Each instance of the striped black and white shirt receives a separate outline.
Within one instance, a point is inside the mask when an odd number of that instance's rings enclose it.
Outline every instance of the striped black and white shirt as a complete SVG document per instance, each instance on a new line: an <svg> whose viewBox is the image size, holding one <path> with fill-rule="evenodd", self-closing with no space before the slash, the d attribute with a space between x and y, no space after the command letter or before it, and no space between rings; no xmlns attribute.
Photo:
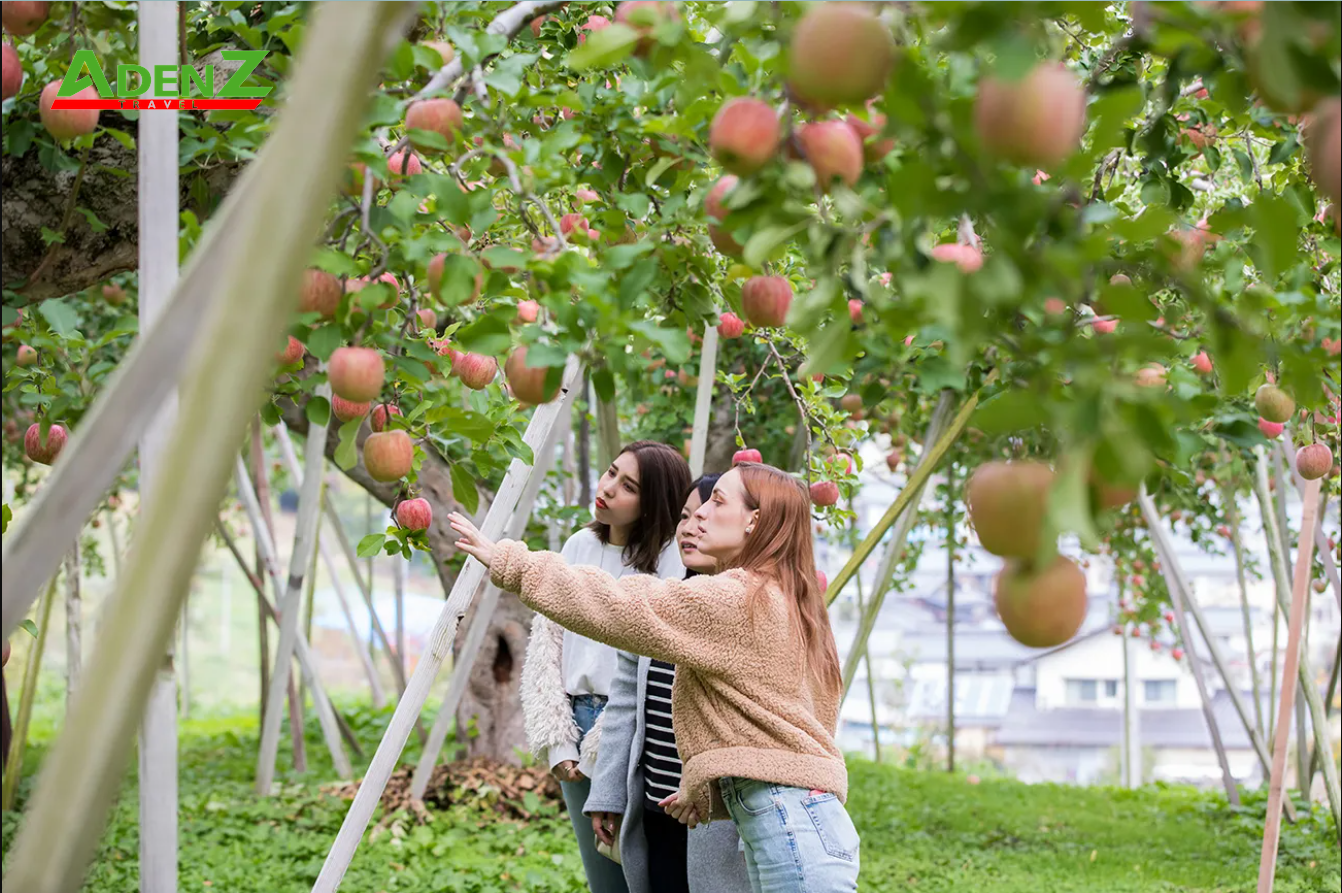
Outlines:
<svg viewBox="0 0 1342 893"><path fill-rule="evenodd" d="M645 703L645 737L642 760L645 794L652 807L660 811L657 802L676 792L680 784L682 765L678 754L672 719L672 691L675 675L674 664L652 658L648 672Z"/></svg>

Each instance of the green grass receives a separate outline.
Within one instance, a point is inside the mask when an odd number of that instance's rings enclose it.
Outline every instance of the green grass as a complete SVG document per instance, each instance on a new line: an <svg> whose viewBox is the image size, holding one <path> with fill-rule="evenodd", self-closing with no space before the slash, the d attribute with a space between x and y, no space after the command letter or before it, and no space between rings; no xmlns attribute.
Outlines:
<svg viewBox="0 0 1342 893"><path fill-rule="evenodd" d="M1238 893L1254 890L1263 819L1261 797L1233 811L1220 796L1179 788L1150 788L1138 791L1022 784L1002 779L971 785L963 777L852 761L850 807L863 838L861 890L975 893L1123 893L1128 890ZM300 778L281 759L280 795L263 801L251 792L257 732L254 715L238 715L183 723L181 739L180 890L249 893L298 893L309 890L348 805L317 790L332 774L319 737L311 728L307 750L314 768ZM394 819L389 830L363 842L341 889L361 893L503 893L509 891L576 893L586 889L566 817L553 806L531 823L503 822L478 807L454 806L422 826L406 815ZM1277 878L1277 893L1332 893L1342 886L1337 851L1325 813L1317 809L1298 825L1285 827ZM89 893L127 893L137 888L136 794L133 767L84 888ZM354 708L350 718L370 755L391 714ZM20 820L17 813L3 816L3 845L7 856ZM20 788L21 806L42 753L40 743L26 759L28 778ZM53 729L45 723L35 733L39 742L50 739ZM413 738L404 760L412 762L419 749Z"/></svg>

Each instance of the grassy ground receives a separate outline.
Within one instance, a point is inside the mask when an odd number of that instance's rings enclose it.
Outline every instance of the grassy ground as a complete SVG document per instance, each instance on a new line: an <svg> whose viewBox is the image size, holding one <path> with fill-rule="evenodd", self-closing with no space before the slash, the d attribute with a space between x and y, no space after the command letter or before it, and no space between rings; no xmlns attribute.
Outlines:
<svg viewBox="0 0 1342 893"><path fill-rule="evenodd" d="M1254 890L1263 814L1261 799L1232 811L1221 797L1183 789L1116 790L1024 785L1010 780L987 780L973 786L963 777L883 766L852 761L850 809L863 836L861 890L933 893L1117 893L1153 891L1240 893ZM331 775L314 728L308 737L312 771L300 778L281 766L282 793L263 801L251 793L257 731L253 715L189 721L181 729L180 890L231 893L298 893L309 890L348 805L317 790ZM565 815L549 805L529 824L501 821L479 807L459 806L436 813L426 826L405 815L362 845L341 889L363 893L498 893L505 891L573 893L586 889ZM1277 878L1277 893L1333 893L1342 885L1337 848L1324 815L1317 811L1305 822L1285 829ZM85 888L88 893L126 893L137 887L136 797L133 776L124 788ZM390 713L350 710L358 735L371 755ZM20 819L12 812L3 817L3 849L7 856ZM29 779L41 758L40 745L26 759ZM40 743L53 732L45 723L34 731ZM418 754L413 737L406 761ZM20 806L31 790L24 781Z"/></svg>

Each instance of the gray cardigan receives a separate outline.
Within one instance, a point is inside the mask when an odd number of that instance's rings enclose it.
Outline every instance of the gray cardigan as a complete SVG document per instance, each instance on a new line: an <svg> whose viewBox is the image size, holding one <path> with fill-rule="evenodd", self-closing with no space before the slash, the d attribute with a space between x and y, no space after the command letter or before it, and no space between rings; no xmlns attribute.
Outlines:
<svg viewBox="0 0 1342 893"><path fill-rule="evenodd" d="M585 816L598 811L623 814L619 843L623 868L630 893L649 893L647 850L643 826L645 791L641 762L645 733L645 702L650 658L620 651L610 696L602 716L603 733L591 790L583 810ZM751 889L736 827L731 821L718 820L688 831L688 877L691 893L734 893Z"/></svg>

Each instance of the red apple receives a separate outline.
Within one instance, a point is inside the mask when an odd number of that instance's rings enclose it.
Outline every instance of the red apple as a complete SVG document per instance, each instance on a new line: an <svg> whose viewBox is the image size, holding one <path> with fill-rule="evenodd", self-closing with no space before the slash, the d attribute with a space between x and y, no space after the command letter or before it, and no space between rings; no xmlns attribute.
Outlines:
<svg viewBox="0 0 1342 893"><path fill-rule="evenodd" d="M967 274L975 272L981 268L983 263L983 258L981 250L974 246L955 243L948 243L934 246L931 253L933 259L943 263L955 263L962 272Z"/></svg>
<svg viewBox="0 0 1342 893"><path fill-rule="evenodd" d="M102 286L101 292L105 301L114 306L119 306L125 301L126 293L124 289L119 285L115 283L109 283Z"/></svg>
<svg viewBox="0 0 1342 893"><path fill-rule="evenodd" d="M762 327L777 327L784 326L793 295L791 286L786 278L779 276L753 276L742 286L742 300L744 316L752 325Z"/></svg>
<svg viewBox="0 0 1342 893"><path fill-rule="evenodd" d="M437 315L435 311L429 308L420 308L416 310L416 315L418 322L418 329L421 331L431 331L436 330L437 324Z"/></svg>
<svg viewBox="0 0 1342 893"><path fill-rule="evenodd" d="M743 462L756 463L762 463L763 461L761 452L757 449L748 448L744 448L734 453L732 459L732 465L735 466Z"/></svg>
<svg viewBox="0 0 1342 893"><path fill-rule="evenodd" d="M1272 422L1260 417L1258 424L1261 433L1269 440L1278 438L1282 433L1284 429L1284 425L1280 423Z"/></svg>
<svg viewBox="0 0 1342 893"><path fill-rule="evenodd" d="M839 501L840 492L837 483L833 481L817 481L810 486L810 493L813 504L823 507L833 506Z"/></svg>
<svg viewBox="0 0 1342 893"><path fill-rule="evenodd" d="M452 359L452 374L458 378L469 388L473 390L480 390L486 388L494 380L498 368L498 364L495 358L473 353L459 353Z"/></svg>
<svg viewBox="0 0 1342 893"><path fill-rule="evenodd" d="M48 16L50 3L45 0L6 0L0 7L0 19L6 32L16 36L25 36L35 33L46 20Z"/></svg>
<svg viewBox="0 0 1342 893"><path fill-rule="evenodd" d="M546 381L550 367L528 367L526 362L527 348L519 345L510 355L505 364L505 375L514 397L523 404L534 405L550 402L558 395L560 388L559 383L547 388Z"/></svg>
<svg viewBox="0 0 1342 893"><path fill-rule="evenodd" d="M848 309L851 321L854 325L860 325L863 321L863 313L864 303L860 300L851 298L848 302Z"/></svg>
<svg viewBox="0 0 1342 893"><path fill-rule="evenodd" d="M8 43L0 44L0 100L8 99L18 94L24 79L24 71L16 50Z"/></svg>
<svg viewBox="0 0 1342 893"><path fill-rule="evenodd" d="M438 133L451 144L463 125L463 117L461 108L454 100L446 98L433 98L413 102L406 111L404 125L411 144L416 150L423 151L429 148L422 140L417 140L413 135L413 131L420 130Z"/></svg>
<svg viewBox="0 0 1342 893"><path fill-rule="evenodd" d="M427 499L420 497L412 499L404 500L397 505L395 513L397 522L400 527L410 530L427 530L432 523L432 508Z"/></svg>
<svg viewBox="0 0 1342 893"><path fill-rule="evenodd" d="M381 432L387 428L390 416L401 416L402 413L398 406L393 404L381 403L374 406L370 418L370 427L375 432Z"/></svg>
<svg viewBox="0 0 1342 893"><path fill-rule="evenodd" d="M386 431L370 434L363 445L363 460L366 468L373 479L381 482L395 481L410 473L413 466L414 446L408 433L402 429L394 429Z"/></svg>
<svg viewBox="0 0 1342 893"><path fill-rule="evenodd" d="M308 269L304 271L300 300L300 312L316 312L326 319L332 318L339 306L342 292L339 280L334 275L318 269Z"/></svg>
<svg viewBox="0 0 1342 893"><path fill-rule="evenodd" d="M421 173L423 168L417 155L410 155L408 163L405 159L406 151L398 151L389 156L387 160L388 168L394 182L405 175L416 175Z"/></svg>
<svg viewBox="0 0 1342 893"><path fill-rule="evenodd" d="M603 16L599 15L592 15L578 29L577 43L580 45L584 43L589 32L593 32L601 30L607 27L611 24L610 20Z"/></svg>
<svg viewBox="0 0 1342 893"><path fill-rule="evenodd" d="M522 300L518 302L517 309L516 322L523 323L534 323L538 318L540 306L535 300Z"/></svg>
<svg viewBox="0 0 1342 893"><path fill-rule="evenodd" d="M810 6L794 28L788 54L787 80L794 94L805 104L817 110L841 105L861 103L883 90L894 61L894 44L887 26L876 17L869 4L845 3L824 3Z"/></svg>
<svg viewBox="0 0 1342 893"><path fill-rule="evenodd" d="M42 435L40 423L33 423L27 430L24 437L25 452L29 459L40 464L52 465L66 444L67 432L64 426L57 424L50 425L44 439Z"/></svg>
<svg viewBox="0 0 1342 893"><path fill-rule="evenodd" d="M885 129L886 121L885 115L873 114L869 122L851 114L844 119L857 135L862 143L865 162L869 164L877 162L893 151L895 140L891 138L881 138L880 134Z"/></svg>
<svg viewBox="0 0 1342 893"><path fill-rule="evenodd" d="M731 235L713 224L723 222L728 213L725 201L726 195L734 188L738 181L736 176L729 174L717 180L705 197L704 202L705 212L710 222L708 228L710 239L715 247L720 253L731 256L739 256L742 248Z"/></svg>
<svg viewBox="0 0 1342 893"><path fill-rule="evenodd" d="M642 56L650 52L654 44L651 34L656 27L665 21L678 21L680 17L674 3L666 0L626 0L618 5L615 16L615 22L632 28L641 35L634 54Z"/></svg>
<svg viewBox="0 0 1342 893"><path fill-rule="evenodd" d="M1331 449L1325 443L1314 443L1301 447L1296 453L1296 468L1301 477L1307 480L1314 480L1323 478L1333 468L1333 457Z"/></svg>
<svg viewBox="0 0 1342 893"><path fill-rule="evenodd" d="M745 328L745 323L735 314L731 312L724 312L721 316L717 328L720 335L723 339L736 339L743 335Z"/></svg>
<svg viewBox="0 0 1342 893"><path fill-rule="evenodd" d="M575 229L579 231L579 235L585 235L589 227L588 221L582 214L576 213L570 213L562 216L560 220L560 231L565 237L569 237L574 233Z"/></svg>
<svg viewBox="0 0 1342 893"><path fill-rule="evenodd" d="M1203 375L1211 374L1213 368L1213 364L1208 354L1204 351L1201 351L1193 357L1191 363L1196 372Z"/></svg>
<svg viewBox="0 0 1342 893"><path fill-rule="evenodd" d="M1118 325L1118 321L1114 319L1096 319L1091 322L1092 329L1098 334L1111 334L1116 331Z"/></svg>
<svg viewBox="0 0 1342 893"><path fill-rule="evenodd" d="M15 362L17 366L24 367L33 365L38 362L38 353L36 349L29 345L24 344L19 346L16 352L16 357Z"/></svg>
<svg viewBox="0 0 1342 893"><path fill-rule="evenodd" d="M393 296L379 305L377 309L383 310L392 308L398 302L400 295L400 289L399 282L395 275L389 272L383 272L376 281L392 286ZM357 277L346 281L345 291L351 293L358 292L368 285L371 280L367 277Z"/></svg>
<svg viewBox="0 0 1342 893"><path fill-rule="evenodd" d="M821 591L827 591L829 583L827 576L823 571L817 569L816 572L817 582Z"/></svg>
<svg viewBox="0 0 1342 893"><path fill-rule="evenodd" d="M1182 661L1184 656L1184 652L1182 648L1177 647L1172 649L1171 656L1177 661Z"/></svg>
<svg viewBox="0 0 1342 893"><path fill-rule="evenodd" d="M333 392L346 399L356 403L372 401L379 396L385 380L385 364L380 352L373 348L353 347L336 348L328 363L328 376Z"/></svg>
<svg viewBox="0 0 1342 893"><path fill-rule="evenodd" d="M712 122L709 137L710 152L728 172L742 176L748 176L761 169L776 153L780 139L777 114L771 105L761 100L748 97L739 97L730 100L720 107Z"/></svg>
<svg viewBox="0 0 1342 893"><path fill-rule="evenodd" d="M371 403L367 402L355 402L347 400L333 393L330 400L332 412L340 422L348 422L366 415L370 409Z"/></svg>
<svg viewBox="0 0 1342 893"><path fill-rule="evenodd" d="M277 356L277 360L280 366L289 366L300 362L303 358L305 351L303 343L293 336L289 336L285 347Z"/></svg>
<svg viewBox="0 0 1342 893"><path fill-rule="evenodd" d="M63 141L94 132L97 128L100 113L98 109L53 109L52 105L60 89L61 81L53 81L43 88L39 100L39 116L44 127L56 140ZM79 91L69 98L94 100L100 97L93 85Z"/></svg>
<svg viewBox="0 0 1342 893"><path fill-rule="evenodd" d="M818 184L823 191L827 191L836 177L849 186L853 186L860 176L864 162L862 143L856 132L846 122L830 120L803 124L796 130L796 136L807 161L814 170Z"/></svg>
<svg viewBox="0 0 1342 893"><path fill-rule="evenodd" d="M455 51L451 44L445 41L423 41L420 45L433 50L438 53L442 61L440 65L445 66L451 63L455 57Z"/></svg>
<svg viewBox="0 0 1342 893"><path fill-rule="evenodd" d="M447 257L447 253L439 253L432 258L427 266L427 278L430 294L439 298L444 272L445 264ZM475 276L474 289L470 299L471 303L478 300L481 294L483 285L483 272L477 272Z"/></svg>
<svg viewBox="0 0 1342 893"><path fill-rule="evenodd" d="M975 125L981 142L988 151L1011 162L1036 168L1049 168L1061 163L1077 149L1086 125L1086 93L1078 77L1060 63L1046 62L1038 65L1023 79L1008 83L989 76L980 82L975 105Z"/></svg>

